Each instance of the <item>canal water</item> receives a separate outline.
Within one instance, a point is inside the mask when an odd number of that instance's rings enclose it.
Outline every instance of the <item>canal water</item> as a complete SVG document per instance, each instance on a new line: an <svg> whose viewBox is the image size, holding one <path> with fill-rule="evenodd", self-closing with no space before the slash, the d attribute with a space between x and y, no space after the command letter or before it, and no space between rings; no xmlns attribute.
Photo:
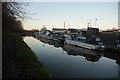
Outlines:
<svg viewBox="0 0 120 80"><path fill-rule="evenodd" d="M65 44L64 46L62 45L57 44L56 42L45 40L39 38L29 37L24 37L23 39L26 43L35 53L40 61L49 72L53 74L56 78L119 78L120 76L120 67L116 62L116 56L112 54L107 54L109 53L103 54L95 53L95 52L79 48L75 47Z"/></svg>

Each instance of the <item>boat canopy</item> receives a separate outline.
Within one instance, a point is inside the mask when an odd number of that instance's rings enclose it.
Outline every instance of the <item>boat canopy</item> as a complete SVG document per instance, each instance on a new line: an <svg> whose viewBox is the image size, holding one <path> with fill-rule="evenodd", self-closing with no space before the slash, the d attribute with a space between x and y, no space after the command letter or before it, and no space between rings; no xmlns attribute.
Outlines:
<svg viewBox="0 0 120 80"><path fill-rule="evenodd" d="M79 39L86 39L86 37L76 37Z"/></svg>

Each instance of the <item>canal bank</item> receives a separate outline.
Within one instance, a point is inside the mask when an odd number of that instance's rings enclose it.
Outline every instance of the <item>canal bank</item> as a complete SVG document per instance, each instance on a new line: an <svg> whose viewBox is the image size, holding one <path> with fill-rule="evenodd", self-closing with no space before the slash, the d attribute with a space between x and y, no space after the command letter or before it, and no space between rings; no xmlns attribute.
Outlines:
<svg viewBox="0 0 120 80"><path fill-rule="evenodd" d="M47 80L51 78L52 78L52 74L50 74L38 60L35 54L27 45L23 40L21 36L20 35L16 35L16 55L17 59L18 67L22 72L21 76L25 77L26 79L26 77L29 78L34 78L47 79ZM23 74L24 72L24 76Z"/></svg>
<svg viewBox="0 0 120 80"><path fill-rule="evenodd" d="M52 79L52 76L45 68L40 62L37 58L33 51L29 48L23 40L21 36L19 35L13 34L9 34L7 38L3 40L2 45L3 49L2 47L3 52L2 55L3 53L2 58L2 79L15 79L13 78L17 79L15 78L26 79L36 79L45 80Z"/></svg>

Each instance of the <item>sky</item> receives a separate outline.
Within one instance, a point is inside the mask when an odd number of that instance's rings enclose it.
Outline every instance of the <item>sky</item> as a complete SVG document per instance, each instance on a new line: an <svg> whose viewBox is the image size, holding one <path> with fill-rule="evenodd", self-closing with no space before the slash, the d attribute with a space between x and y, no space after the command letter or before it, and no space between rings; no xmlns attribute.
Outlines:
<svg viewBox="0 0 120 80"><path fill-rule="evenodd" d="M118 27L120 30L120 2L119 0L118 7L118 15L119 13L118 18Z"/></svg>
<svg viewBox="0 0 120 80"><path fill-rule="evenodd" d="M87 28L87 23L91 23L91 26L103 30L109 29L114 28L112 27L118 28L118 2L30 2L28 6L23 9L28 13L26 18L23 23L24 28L28 30L35 29L39 29L39 30L45 25L47 29L52 30L52 28L64 28L64 21L65 23L65 28L79 28L77 29L83 28ZM97 18L96 25L95 27L95 21Z"/></svg>

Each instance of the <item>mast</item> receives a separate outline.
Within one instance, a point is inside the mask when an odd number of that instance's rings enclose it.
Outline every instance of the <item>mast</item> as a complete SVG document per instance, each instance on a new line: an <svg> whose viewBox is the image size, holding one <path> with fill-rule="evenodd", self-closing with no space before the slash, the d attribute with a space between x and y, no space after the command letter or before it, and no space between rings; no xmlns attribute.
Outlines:
<svg viewBox="0 0 120 80"><path fill-rule="evenodd" d="M64 22L64 30L65 28L65 20Z"/></svg>
<svg viewBox="0 0 120 80"><path fill-rule="evenodd" d="M90 22L89 24L88 22L87 27L89 27Z"/></svg>
<svg viewBox="0 0 120 80"><path fill-rule="evenodd" d="M90 21L90 28L91 26L91 19Z"/></svg>
<svg viewBox="0 0 120 80"><path fill-rule="evenodd" d="M95 29L96 27L96 23L98 19L95 19Z"/></svg>

